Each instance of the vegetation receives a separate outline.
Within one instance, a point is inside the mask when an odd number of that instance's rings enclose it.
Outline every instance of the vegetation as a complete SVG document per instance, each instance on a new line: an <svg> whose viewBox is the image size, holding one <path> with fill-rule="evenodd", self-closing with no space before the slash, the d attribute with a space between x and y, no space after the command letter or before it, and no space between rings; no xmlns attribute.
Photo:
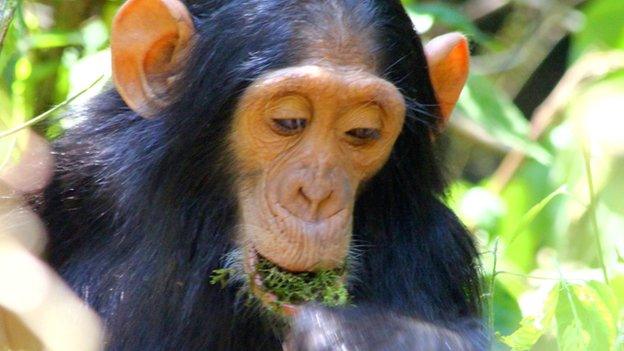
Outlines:
<svg viewBox="0 0 624 351"><path fill-rule="evenodd" d="M350 301L345 281L345 267L331 270L321 270L313 272L291 272L284 270L265 258L259 257L255 267L256 273L262 282L261 291L271 293L275 298L274 305L278 307L284 304L299 304L307 302L316 302L331 307L346 305ZM239 275L235 269L231 268L215 269L210 278L210 284L219 285L223 288L235 281L234 277ZM250 274L240 273L244 275L248 286L255 284L254 277ZM249 291L249 298L254 299L253 294Z"/></svg>
<svg viewBox="0 0 624 351"><path fill-rule="evenodd" d="M345 272L344 269L328 270L323 270L316 272L312 272L294 273L283 270L265 258L259 257L259 261L256 267L257 272L262 280L265 289L276 296L278 304L287 303L296 304L309 301L316 301L327 306L342 306L348 303L349 297L343 278Z"/></svg>
<svg viewBox="0 0 624 351"><path fill-rule="evenodd" d="M448 131L440 142L452 180L447 200L478 238L486 283L484 290L488 322L496 333L497 350L624 350L624 180L624 114L624 2L620 0L474 0L426 1L404 0L417 28L426 40L449 30L461 30L473 40L473 72ZM121 0L30 1L6 0L0 3L0 41L8 27L0 55L0 168L16 161L20 145L20 133L8 133L97 82L96 86L80 96L79 101L97 92L110 76L107 47L111 19ZM56 111L35 120L34 130L51 139L77 121L55 118ZM13 4L17 4L10 27L5 19L11 17Z"/></svg>

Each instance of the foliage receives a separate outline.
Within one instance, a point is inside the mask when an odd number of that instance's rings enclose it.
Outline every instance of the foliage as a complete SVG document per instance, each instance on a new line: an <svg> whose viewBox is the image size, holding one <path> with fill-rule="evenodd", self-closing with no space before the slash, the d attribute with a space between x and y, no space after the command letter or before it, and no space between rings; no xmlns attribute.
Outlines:
<svg viewBox="0 0 624 351"><path fill-rule="evenodd" d="M482 254L487 315L494 332L496 350L624 350L624 183L620 177L624 171L624 117L621 112L624 99L624 6L623 0L493 1L471 0L439 1L404 0L416 27L426 40L451 29L465 32L473 42L473 72L450 125L447 138L443 138L449 170L453 178L447 201L476 235ZM20 1L0 54L0 147L2 166L15 161L21 144L18 134L6 134L84 89L101 77L109 77L108 40L111 19L121 0ZM77 121L57 119L53 115L33 127L51 139ZM562 74L553 79L548 77L560 70ZM97 93L96 87L84 95Z"/></svg>
<svg viewBox="0 0 624 351"><path fill-rule="evenodd" d="M457 173L464 176L453 184L448 202L477 234L482 247L484 270L488 274L486 299L490 302L489 318L496 335L496 349L533 350L623 350L624 312L622 308L624 269L622 254L624 247L624 185L618 176L623 169L622 116L615 113L624 100L624 9L620 0L593 0L576 9L568 7L570 21L578 21L577 26L571 34L568 69L547 98L528 116L508 96L518 92L506 88L505 80L518 74L513 66L492 73L478 65L490 64L508 48L497 43L479 45L474 64L475 72L463 95L454 118L460 121L451 127L451 135L460 138L459 147L451 148L451 159L468 159ZM475 178L470 173L471 156L466 150L466 141L475 154L497 154L505 160L471 183L465 179ZM432 25L430 31L436 31L436 25L447 28L466 29L462 21L453 20ZM542 16L548 16L548 8L525 9L518 3L512 11L540 11ZM490 35L492 41L507 40L503 29ZM616 57L614 65L604 64L602 59L611 56ZM520 152L529 157L523 162L512 162L522 158ZM529 46L531 42L510 44ZM417 10L420 3L412 3ZM508 154L509 147L516 153ZM527 76L523 84L530 83Z"/></svg>

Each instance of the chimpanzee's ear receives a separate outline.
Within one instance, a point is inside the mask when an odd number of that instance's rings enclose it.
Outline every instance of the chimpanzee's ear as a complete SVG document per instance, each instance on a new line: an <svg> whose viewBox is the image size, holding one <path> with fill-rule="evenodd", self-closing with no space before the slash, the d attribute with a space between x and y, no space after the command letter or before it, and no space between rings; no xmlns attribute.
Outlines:
<svg viewBox="0 0 624 351"><path fill-rule="evenodd" d="M111 44L113 71L113 79L118 91L128 106L142 116L147 118L152 117L163 107L167 105L167 96L168 88L175 78L177 70L183 61L195 31L191 15L183 3L179 0L128 0L122 7L114 19L111 38Z"/></svg>
<svg viewBox="0 0 624 351"><path fill-rule="evenodd" d="M441 122L441 128L446 125L457 102L468 77L470 55L468 42L465 36L458 33L450 33L435 38L428 43L425 47L425 51L429 67L431 81L439 103L443 119Z"/></svg>

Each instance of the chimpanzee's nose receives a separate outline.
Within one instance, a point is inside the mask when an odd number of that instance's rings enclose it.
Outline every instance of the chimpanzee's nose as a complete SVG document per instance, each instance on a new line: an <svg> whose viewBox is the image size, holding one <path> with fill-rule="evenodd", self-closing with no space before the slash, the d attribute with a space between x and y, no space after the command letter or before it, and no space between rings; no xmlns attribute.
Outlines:
<svg viewBox="0 0 624 351"><path fill-rule="evenodd" d="M347 207L348 203L349 184L347 179L338 171L330 170L322 173L305 171L290 175L282 186L280 200L281 204L294 215L302 219L309 221L319 221L330 217Z"/></svg>

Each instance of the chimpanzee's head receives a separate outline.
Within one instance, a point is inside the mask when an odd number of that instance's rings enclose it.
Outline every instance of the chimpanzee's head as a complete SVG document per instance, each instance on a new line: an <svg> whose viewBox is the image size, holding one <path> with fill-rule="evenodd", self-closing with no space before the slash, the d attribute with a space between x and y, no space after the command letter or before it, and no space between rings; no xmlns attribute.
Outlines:
<svg viewBox="0 0 624 351"><path fill-rule="evenodd" d="M254 0L231 2L246 8L244 18L219 18L217 8L231 6L217 0L185 4L179 0L128 0L114 22L112 41L114 79L118 92L132 109L147 119L159 119L163 110L178 109L179 118L185 118L185 109L193 109L196 119L205 110L205 128L218 128L220 118L227 121L227 149L234 155L232 168L237 176L234 182L240 217L238 242L250 262L260 255L286 270L296 272L330 269L343 265L351 243L354 211L357 195L388 161L398 140L409 146L417 137L420 144L427 145L448 119L466 79L469 52L465 38L457 33L435 38L426 48L426 59L419 40L398 1L348 0ZM211 90L218 93L221 83L224 96L232 97L222 106L213 106L200 92L194 100L173 90L185 89L186 79L191 91ZM214 17L194 22L193 9L215 6ZM195 76L207 73L205 77L190 77L186 64L196 68ZM272 18L272 11L278 10L288 18ZM269 43L254 43L256 36L268 38ZM182 107L181 100L193 106Z"/></svg>

